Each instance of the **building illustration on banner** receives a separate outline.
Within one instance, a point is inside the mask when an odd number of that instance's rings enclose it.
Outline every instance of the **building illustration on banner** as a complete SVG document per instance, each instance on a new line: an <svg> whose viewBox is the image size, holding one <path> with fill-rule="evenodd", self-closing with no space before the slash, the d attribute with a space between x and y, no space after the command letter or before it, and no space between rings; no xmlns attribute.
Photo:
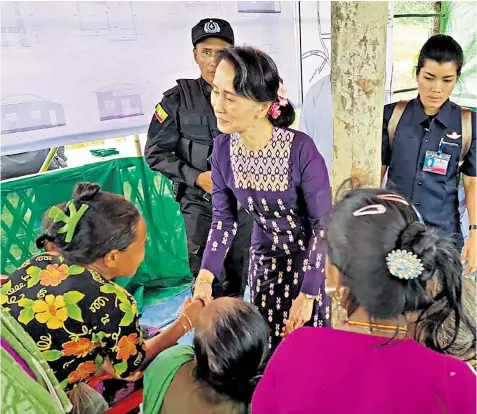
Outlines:
<svg viewBox="0 0 477 414"><path fill-rule="evenodd" d="M13 2L2 1L0 11L1 18L0 21L1 43L1 47L29 47L26 28L21 13L19 1Z"/></svg>
<svg viewBox="0 0 477 414"><path fill-rule="evenodd" d="M81 34L89 36L106 36L109 41L138 41L138 33L136 25L132 2L100 2L88 1L86 2L77 2L77 10L80 26Z"/></svg>
<svg viewBox="0 0 477 414"><path fill-rule="evenodd" d="M0 2L2 39L2 86L0 96L2 108L2 133L7 133L2 143L2 154L10 154L50 147L55 143L59 146L147 132L154 106L163 93L175 84L175 79L196 76L198 68L191 55L190 29L206 16L227 19L235 30L238 44L250 44L265 50L275 59L289 90L290 98L293 102L299 102L299 48L295 40L296 26L295 6L293 2L245 2L240 5L240 13L237 2L217 1L103 1L40 2L15 0ZM30 109L26 106L7 106L17 93L28 93L38 95L18 97L16 103L26 103L49 107L44 114L44 107ZM127 62L148 62L127 69ZM167 59L152 58L162 52ZM19 58L21 62L21 74L18 69ZM31 131L18 132L18 140L13 131Z"/></svg>
<svg viewBox="0 0 477 414"><path fill-rule="evenodd" d="M189 16L195 16L203 18L203 16L206 16L214 14L216 15L222 13L222 5L220 1L186 1L184 3L185 9L185 13ZM180 2L170 2L177 7ZM215 15L211 17L216 17Z"/></svg>
<svg viewBox="0 0 477 414"><path fill-rule="evenodd" d="M280 3L279 1L237 1L238 13L281 13Z"/></svg>
<svg viewBox="0 0 477 414"><path fill-rule="evenodd" d="M331 1L319 1L315 2L301 2L301 8L300 17L302 25L301 32L301 38L303 45L303 51L301 56L302 66L302 82L304 94L315 84L325 76L329 75L331 70ZM385 103L390 103L392 95L392 81L393 67L392 63L393 57L393 2L389 0L388 7L386 57L386 72ZM309 18L310 15L316 13L316 19Z"/></svg>
<svg viewBox="0 0 477 414"><path fill-rule="evenodd" d="M119 119L144 115L141 95L144 94L144 87L129 83L115 82L111 84L94 91L96 95L100 121Z"/></svg>
<svg viewBox="0 0 477 414"><path fill-rule="evenodd" d="M309 79L307 80L310 85L323 76L319 75L324 71L326 67L331 68L331 56L329 51L331 47L331 16L326 16L326 11L330 14L330 6L324 2L317 2L316 7L316 13L317 17L315 22L317 26L319 41L319 47L305 51L302 55L303 65L307 59L306 65L313 65L314 69ZM324 6L327 7L327 10L319 10Z"/></svg>
<svg viewBox="0 0 477 414"><path fill-rule="evenodd" d="M57 102L52 101L47 98L38 96L31 94L14 94L3 98L1 102L1 130L2 134L14 133L35 130L58 127L66 125L65 114L63 105Z"/></svg>

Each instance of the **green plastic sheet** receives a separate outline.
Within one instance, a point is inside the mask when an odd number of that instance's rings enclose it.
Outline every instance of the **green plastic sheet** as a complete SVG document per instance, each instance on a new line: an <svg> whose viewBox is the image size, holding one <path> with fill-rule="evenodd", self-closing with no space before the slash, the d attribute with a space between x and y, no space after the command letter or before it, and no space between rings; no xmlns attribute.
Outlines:
<svg viewBox="0 0 477 414"><path fill-rule="evenodd" d="M134 278L117 278L116 282L127 288L136 298L140 310L145 302L149 305L170 297L183 290L189 285L192 278L188 264L186 234L183 220L178 203L174 200L170 181L160 174L150 170L143 158L120 158L74 168L70 168L4 182L1 187L1 274L10 274L27 259L38 252L35 245L35 240L41 232L41 220L43 215L52 205L67 201L71 198L73 187L80 182L97 182L104 190L119 194L130 200L146 219L148 236L146 248L146 258Z"/></svg>
<svg viewBox="0 0 477 414"><path fill-rule="evenodd" d="M441 3L441 25L440 29L441 33L450 35L459 43L463 50L464 54L464 64L462 69L461 76L456 86L452 98L459 104L476 110L477 104L477 43L477 1L446 1Z"/></svg>
<svg viewBox="0 0 477 414"><path fill-rule="evenodd" d="M1 359L1 412L5 414L63 414L70 411L72 407L70 401L58 382L53 372L41 354L32 338L25 332L23 327L2 307L0 313L1 337L16 353L30 369L37 380L32 379L7 351L2 347L0 351ZM4 289L6 285L2 286L2 295Z"/></svg>
<svg viewBox="0 0 477 414"><path fill-rule="evenodd" d="M119 151L115 148L109 148L105 149L102 149L90 150L90 152L93 156L101 158L117 155L119 154Z"/></svg>

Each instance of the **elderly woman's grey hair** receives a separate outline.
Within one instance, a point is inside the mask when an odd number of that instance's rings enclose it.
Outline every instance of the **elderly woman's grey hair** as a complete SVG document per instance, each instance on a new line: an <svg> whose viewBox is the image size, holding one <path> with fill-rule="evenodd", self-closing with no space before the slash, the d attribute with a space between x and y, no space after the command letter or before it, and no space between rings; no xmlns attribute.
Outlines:
<svg viewBox="0 0 477 414"><path fill-rule="evenodd" d="M476 316L477 312L476 305L476 281L463 276L462 281L462 296L463 320L459 327L455 342L445 352L464 361L472 362L475 366L476 354ZM455 318L453 312L443 323L436 333L436 339L440 345L444 347L451 342L455 334Z"/></svg>

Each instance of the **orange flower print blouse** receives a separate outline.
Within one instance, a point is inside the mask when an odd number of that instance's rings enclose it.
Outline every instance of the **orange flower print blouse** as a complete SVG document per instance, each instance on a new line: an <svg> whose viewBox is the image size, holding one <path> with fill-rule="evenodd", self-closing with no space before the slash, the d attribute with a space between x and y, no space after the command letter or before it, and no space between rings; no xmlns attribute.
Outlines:
<svg viewBox="0 0 477 414"><path fill-rule="evenodd" d="M97 273L78 266L65 264L62 258L43 253L29 260L18 269L1 288L1 303L19 322L34 340L65 390L70 390L78 383L93 375L102 364L104 359L108 356L117 374L124 378L139 368L145 357L144 342L139 328L136 302L128 292L113 282L105 280Z"/></svg>

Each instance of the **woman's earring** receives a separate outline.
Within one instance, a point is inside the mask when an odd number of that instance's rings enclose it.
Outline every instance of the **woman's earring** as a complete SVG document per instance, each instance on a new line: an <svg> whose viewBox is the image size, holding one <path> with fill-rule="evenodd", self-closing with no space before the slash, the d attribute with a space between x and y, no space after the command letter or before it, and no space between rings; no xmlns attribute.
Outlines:
<svg viewBox="0 0 477 414"><path fill-rule="evenodd" d="M340 325L341 321L348 319L346 309L344 309L342 305L345 298L346 289L342 287L338 289L335 288L333 292L330 293L330 297L332 301L332 328Z"/></svg>
<svg viewBox="0 0 477 414"><path fill-rule="evenodd" d="M340 287L342 288L337 289L335 288L330 294L331 299L341 306L343 300L344 294L344 288Z"/></svg>

